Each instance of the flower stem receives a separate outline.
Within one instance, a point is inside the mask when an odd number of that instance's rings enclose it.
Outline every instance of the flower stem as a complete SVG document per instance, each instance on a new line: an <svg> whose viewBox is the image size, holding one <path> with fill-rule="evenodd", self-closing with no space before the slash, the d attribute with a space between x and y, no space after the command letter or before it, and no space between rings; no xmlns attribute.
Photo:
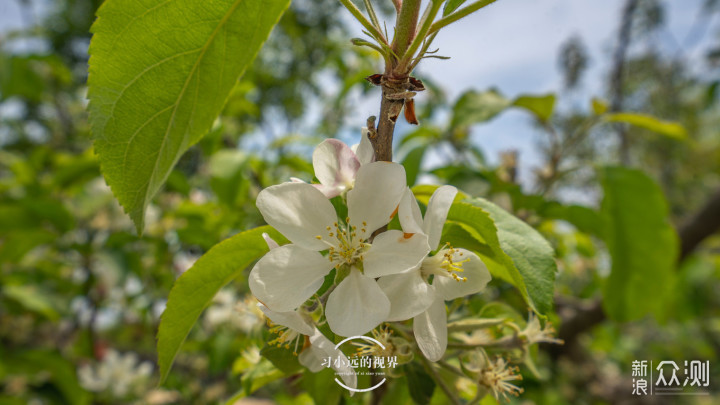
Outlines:
<svg viewBox="0 0 720 405"><path fill-rule="evenodd" d="M461 403L455 394L449 386L445 382L438 373L432 366L432 364L419 353L418 356L423 364L424 367L436 383L443 391L451 402L456 405L460 405Z"/></svg>
<svg viewBox="0 0 720 405"><path fill-rule="evenodd" d="M456 343L452 342L448 343L448 348L461 349L472 349L480 347L489 348L487 347L506 349L523 348L526 342L516 334L510 336L506 336L496 340L484 343Z"/></svg>
<svg viewBox="0 0 720 405"><path fill-rule="evenodd" d="M339 0L350 12L354 16L356 20L360 22L367 31L379 42L384 43L388 43L381 31L377 28L368 20L351 0Z"/></svg>

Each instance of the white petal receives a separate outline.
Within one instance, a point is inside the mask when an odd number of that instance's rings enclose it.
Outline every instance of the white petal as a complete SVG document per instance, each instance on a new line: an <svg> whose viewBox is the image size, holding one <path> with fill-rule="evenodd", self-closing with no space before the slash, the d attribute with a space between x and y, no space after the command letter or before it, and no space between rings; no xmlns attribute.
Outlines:
<svg viewBox="0 0 720 405"><path fill-rule="evenodd" d="M371 278L362 275L359 270L353 268L350 273L329 296L326 306L326 318L332 331L341 336L353 336L362 335L368 332L385 320L386 320L390 309L390 302L378 285L376 281Z"/></svg>
<svg viewBox="0 0 720 405"><path fill-rule="evenodd" d="M284 183L279 185L271 186L261 191L257 198L256 204L266 222L288 238L293 243L308 249L319 250L327 249L327 245L316 239L317 234L326 237L327 233L326 227L333 225L337 217L334 207L324 195L310 184L302 183Z"/></svg>
<svg viewBox="0 0 720 405"><path fill-rule="evenodd" d="M400 321L412 318L428 309L435 299L435 289L424 280L418 270L412 270L410 272L382 277L377 282L378 284L390 301L391 305L390 313L386 321Z"/></svg>
<svg viewBox="0 0 720 405"><path fill-rule="evenodd" d="M341 194L345 190L346 186L343 184L337 183L339 184L332 185L316 184L312 184L313 188L314 187L322 193L328 198L332 198L337 196Z"/></svg>
<svg viewBox="0 0 720 405"><path fill-rule="evenodd" d="M389 230L376 236L369 250L364 254L363 267L366 276L375 278L404 272L410 270L419 266L430 250L427 241L427 237L423 234L409 234L396 230Z"/></svg>
<svg viewBox="0 0 720 405"><path fill-rule="evenodd" d="M330 357L334 359L339 357L345 360L338 365L337 366L333 360L332 368L339 374L346 385L352 388L357 388L357 378L354 369L349 364L347 357L338 349L336 349L334 344L322 334L319 330L315 329L315 333L310 337L311 347L312 347L322 353L322 357L326 358Z"/></svg>
<svg viewBox="0 0 720 405"><path fill-rule="evenodd" d="M401 164L380 161L361 166L357 173L354 188L348 192L347 199L349 216L351 221L351 225L356 226L358 235L362 237L369 237L372 232L388 223L395 211L406 188L406 179L405 170ZM365 235L360 231L366 229Z"/></svg>
<svg viewBox="0 0 720 405"><path fill-rule="evenodd" d="M271 310L261 303L257 305L262 311L273 323L284 326L304 335L311 335L313 332L313 326L296 311L278 312Z"/></svg>
<svg viewBox="0 0 720 405"><path fill-rule="evenodd" d="M425 216L423 229L428 236L428 241L432 250L437 249L448 212L457 193L456 187L446 185L439 188L434 192L429 201Z"/></svg>
<svg viewBox="0 0 720 405"><path fill-rule="evenodd" d="M339 192L329 197L331 198L339 194L341 190L345 185L352 184L360 164L354 152L344 143L336 139L327 139L316 147L313 153L313 166L315 175L323 186L335 188Z"/></svg>
<svg viewBox="0 0 720 405"><path fill-rule="evenodd" d="M309 370L314 373L318 372L325 368L323 362L325 357L322 351L312 346L309 346L298 355L298 362Z"/></svg>
<svg viewBox="0 0 720 405"><path fill-rule="evenodd" d="M331 262L319 253L290 244L279 247L271 250L260 259L253 268L249 277L249 286L254 296L265 305L274 311L283 312L292 311L298 307L315 293L323 283L325 276L329 273L333 266Z"/></svg>
<svg viewBox="0 0 720 405"><path fill-rule="evenodd" d="M407 187L398 208L398 215L399 221L404 232L409 233L424 233L423 228L422 230L423 221L420 209L416 199L409 187Z"/></svg>
<svg viewBox="0 0 720 405"><path fill-rule="evenodd" d="M366 127L362 127L361 140L355 151L355 152L360 163L362 165L373 162L374 160L374 150L370 141L368 137L368 130Z"/></svg>
<svg viewBox="0 0 720 405"><path fill-rule="evenodd" d="M448 277L435 277L433 282L440 296L447 300L451 300L482 291L491 279L491 276L487 268L480 258L475 254L464 249L456 249L453 259L454 262L459 262L463 260L469 259L469 261L462 264L463 272L457 274L468 279L465 281L457 281Z"/></svg>
<svg viewBox="0 0 720 405"><path fill-rule="evenodd" d="M266 233L262 233L262 236L268 246L268 248L272 250L273 249L279 247L279 244L274 240Z"/></svg>
<svg viewBox="0 0 720 405"><path fill-rule="evenodd" d="M417 344L427 359L434 362L442 358L447 347L447 318L445 304L442 298L438 297L428 310L415 317L413 323L413 330Z"/></svg>

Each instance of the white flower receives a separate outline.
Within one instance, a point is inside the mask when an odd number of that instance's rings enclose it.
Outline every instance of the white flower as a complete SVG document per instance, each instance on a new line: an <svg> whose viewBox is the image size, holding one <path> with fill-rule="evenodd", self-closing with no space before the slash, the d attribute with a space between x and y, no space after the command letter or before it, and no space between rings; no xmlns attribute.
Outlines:
<svg viewBox="0 0 720 405"><path fill-rule="evenodd" d="M293 182L269 187L258 195L257 206L266 221L293 243L272 249L256 263L250 274L249 283L251 291L261 302L274 311L285 312L298 308L319 289L328 273L335 267L345 277L330 295L326 305L326 318L331 329L340 336L363 335L385 320L390 312L390 302L378 285L374 278L407 271L419 265L429 250L426 236L393 230L382 233L369 244L369 239L374 231L388 223L394 214L405 190L405 170L400 164L385 162L375 162L361 166L357 173L354 188L347 193L348 217L344 223L338 220L334 207L322 193L309 184ZM328 250L327 257L320 254L324 250Z"/></svg>
<svg viewBox="0 0 720 405"><path fill-rule="evenodd" d="M140 362L135 353L129 353L122 355L115 350L109 349L101 361L94 367L88 364L81 366L78 370L78 378L81 386L89 391L100 392L108 390L114 398L122 398L128 395L133 389L137 388L146 382L152 371L152 364L149 362Z"/></svg>
<svg viewBox="0 0 720 405"><path fill-rule="evenodd" d="M313 373L318 372L325 368L322 361L332 359L330 365L350 388L357 388L357 377L346 356L328 339L315 327L297 311L277 312L271 310L262 304L257 305L275 325L271 328L272 332L278 334L278 338L268 343L293 349L294 355L301 348L298 358L299 362ZM305 348L305 342L299 343L307 335L310 345ZM334 361L340 359L345 361Z"/></svg>
<svg viewBox="0 0 720 405"><path fill-rule="evenodd" d="M489 389L492 393L495 399L499 401L501 397L509 402L509 394L516 397L524 391L523 388L517 386L512 382L522 380L522 376L518 374L519 368L510 366L506 360L498 356L494 362L489 359L484 351L476 351L468 354L468 359L463 363L463 367L479 386Z"/></svg>
<svg viewBox="0 0 720 405"><path fill-rule="evenodd" d="M524 337L528 345L540 343L559 344L564 344L564 340L553 337L555 335L555 331L549 321L546 323L545 327L542 327L539 320L532 311L530 313L526 328L520 333L520 336Z"/></svg>
<svg viewBox="0 0 720 405"><path fill-rule="evenodd" d="M328 198L333 198L353 188L357 172L362 165L373 162L374 152L367 135L367 129L363 128L360 144L352 149L342 142L336 139L328 139L319 144L313 152L313 164L315 175L321 183L312 185L317 188Z"/></svg>
<svg viewBox="0 0 720 405"><path fill-rule="evenodd" d="M419 347L427 359L436 361L442 358L447 346L447 316L444 301L454 299L481 291L491 279L489 272L478 256L464 249L456 249L446 245L434 255L426 257L420 266L407 273L391 275L382 278L377 282L391 301L391 310L387 320L396 321L414 318L413 327L415 338ZM428 242L432 250L437 249L448 212L457 192L453 186L444 186L437 189L429 201L424 220L421 216L419 207L411 191L408 188L399 206L399 218L405 232L422 232L428 236ZM432 284L428 280L433 275Z"/></svg>

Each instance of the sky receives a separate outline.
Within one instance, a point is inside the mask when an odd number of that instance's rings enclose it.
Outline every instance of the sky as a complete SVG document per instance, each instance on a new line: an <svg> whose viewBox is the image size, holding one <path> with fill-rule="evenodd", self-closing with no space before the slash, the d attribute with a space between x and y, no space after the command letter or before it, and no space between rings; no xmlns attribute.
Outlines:
<svg viewBox="0 0 720 405"><path fill-rule="evenodd" d="M422 61L418 72L433 79L444 87L451 102L468 89L483 90L494 87L509 98L522 93L541 94L560 91L564 83L558 64L558 55L561 45L573 34L582 38L590 57L590 64L573 99L587 108L592 97L603 97L604 78L610 69L610 52L614 49L623 0L500 0L442 30L431 48L440 48L438 54L452 58L446 61L431 59ZM540 157L536 151L538 133L532 129L530 117L520 110L508 110L489 123L475 126L472 132L472 139L482 147L490 163L498 163L500 151L514 149L520 152L520 181L527 182L531 174L531 168L539 164ZM707 44L714 34L712 30L700 39L702 32L693 29L702 0L665 0L667 28L658 33L658 40L662 42L664 48L675 51L679 42L694 50L689 56L700 59ZM367 104L367 115L375 114L377 102L373 100ZM356 35L361 36L360 25L352 22ZM399 132L407 130L407 125L397 127ZM425 166L432 166L434 161L431 157ZM420 104L423 96L421 92L417 99ZM717 31L717 21L711 21Z"/></svg>
<svg viewBox="0 0 720 405"><path fill-rule="evenodd" d="M603 96L603 79L609 70L609 54L613 49L623 0L501 0L442 30L432 46L440 49L439 54L452 57L447 61L432 59L422 61L419 74L432 78L444 88L451 103L459 94L469 89L483 90L494 87L510 98L522 93L539 94L559 91L562 87L562 78L557 63L559 47L572 35L582 37L590 56L590 64L579 89L572 97L585 106L592 97ZM539 163L539 156L536 151L538 134L531 127L529 117L521 111L510 110L489 123L473 127L472 137L485 151L490 163L498 161L499 152L514 148L520 152L520 179L527 181L531 168ZM711 30L702 37L702 30L693 30L700 6L705 0L661 0L666 7L667 28L658 33L658 40L671 52L680 43L693 50L689 56L700 59L705 46L717 31L717 21L712 21ZM0 33L21 27L24 21L17 0L0 0ZM378 95L371 92L365 99L360 100L357 116L377 115ZM361 26L346 13L345 20L350 25L355 37L362 37ZM405 123L398 126L399 134L410 129ZM431 157L425 166L432 166L435 160ZM36 7L35 14L40 13L43 7ZM35 0L36 4L46 3L45 0ZM422 104L422 92L417 99Z"/></svg>

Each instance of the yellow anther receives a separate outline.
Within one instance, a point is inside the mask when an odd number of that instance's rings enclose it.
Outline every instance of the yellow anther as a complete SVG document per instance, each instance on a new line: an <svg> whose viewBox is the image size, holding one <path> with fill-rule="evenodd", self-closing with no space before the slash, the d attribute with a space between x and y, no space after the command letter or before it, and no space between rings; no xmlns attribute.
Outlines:
<svg viewBox="0 0 720 405"><path fill-rule="evenodd" d="M322 240L322 237L320 235L316 235L315 238L319 240Z"/></svg>

